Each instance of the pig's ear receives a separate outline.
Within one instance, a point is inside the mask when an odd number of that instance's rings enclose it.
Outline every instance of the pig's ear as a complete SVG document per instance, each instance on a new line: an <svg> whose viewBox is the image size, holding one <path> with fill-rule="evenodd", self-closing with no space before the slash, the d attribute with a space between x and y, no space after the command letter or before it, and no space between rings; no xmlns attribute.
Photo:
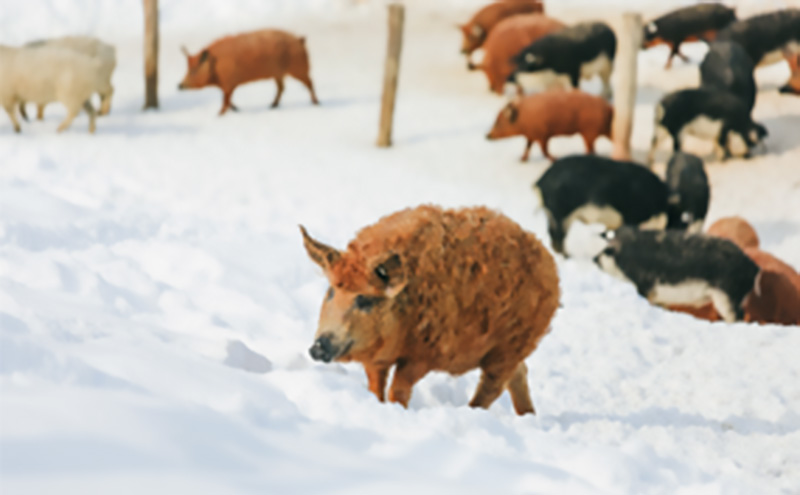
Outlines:
<svg viewBox="0 0 800 495"><path fill-rule="evenodd" d="M515 101L511 101L507 106L505 112L509 122L512 123L516 122L519 112L518 107Z"/></svg>
<svg viewBox="0 0 800 495"><path fill-rule="evenodd" d="M341 253L337 250L320 242L315 240L309 236L305 228L301 224L300 228L303 238L304 246L311 260L320 266L327 275L332 265L336 263L341 257Z"/></svg>
<svg viewBox="0 0 800 495"><path fill-rule="evenodd" d="M388 297L393 298L403 290L407 283L407 279L404 265L400 256L396 254L390 254L387 258L377 265L373 270L374 284L385 292Z"/></svg>
<svg viewBox="0 0 800 495"><path fill-rule="evenodd" d="M200 54L198 61L198 65L204 63L209 57L209 52L206 48Z"/></svg>

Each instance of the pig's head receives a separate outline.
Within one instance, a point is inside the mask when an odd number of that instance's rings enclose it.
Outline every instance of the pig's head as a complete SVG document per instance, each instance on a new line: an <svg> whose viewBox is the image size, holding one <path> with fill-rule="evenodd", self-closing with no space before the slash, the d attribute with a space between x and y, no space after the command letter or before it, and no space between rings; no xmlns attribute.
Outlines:
<svg viewBox="0 0 800 495"><path fill-rule="evenodd" d="M642 46L643 49L649 48L665 42L662 37L657 23L655 22L651 22L643 27Z"/></svg>
<svg viewBox="0 0 800 495"><path fill-rule="evenodd" d="M517 67L517 71L526 72L537 72L549 68L549 62L547 57L533 46L528 49L523 51L512 58L511 63ZM511 75L516 78L516 73Z"/></svg>
<svg viewBox="0 0 800 495"><path fill-rule="evenodd" d="M468 55L480 47L483 43L486 37L486 30L478 24L466 24L458 26L463 35L462 48L461 53Z"/></svg>
<svg viewBox="0 0 800 495"><path fill-rule="evenodd" d="M315 341L309 351L312 359L325 362L358 360L392 348L399 335L397 331L397 312L394 306L395 298L405 288L407 281L403 259L396 253L384 253L378 256L366 257L353 248L343 252L312 239L301 225L305 249L312 260L321 267L330 284L323 301Z"/></svg>
<svg viewBox="0 0 800 495"><path fill-rule="evenodd" d="M520 133L517 123L519 116L519 100L515 99L507 104L499 113L496 119L493 127L486 137L489 140L494 140L519 135Z"/></svg>
<svg viewBox="0 0 800 495"><path fill-rule="evenodd" d="M217 79L215 69L216 58L206 49L195 55L191 55L185 47L182 47L182 51L186 57L187 61L187 72L183 80L178 86L178 90L191 89L199 89L216 83Z"/></svg>

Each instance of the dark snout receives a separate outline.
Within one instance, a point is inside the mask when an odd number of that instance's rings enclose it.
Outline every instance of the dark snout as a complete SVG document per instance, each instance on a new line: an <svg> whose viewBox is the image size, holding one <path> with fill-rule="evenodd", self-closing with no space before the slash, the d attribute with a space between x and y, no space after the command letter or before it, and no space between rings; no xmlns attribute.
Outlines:
<svg viewBox="0 0 800 495"><path fill-rule="evenodd" d="M312 358L317 361L322 361L326 363L331 362L335 355L335 349L329 336L322 336L316 340L309 350L309 352Z"/></svg>

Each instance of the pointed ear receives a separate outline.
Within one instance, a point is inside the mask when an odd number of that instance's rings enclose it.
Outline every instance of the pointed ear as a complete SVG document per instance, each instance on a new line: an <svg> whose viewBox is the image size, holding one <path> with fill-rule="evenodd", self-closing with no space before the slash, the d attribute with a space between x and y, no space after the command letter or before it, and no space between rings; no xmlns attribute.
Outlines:
<svg viewBox="0 0 800 495"><path fill-rule="evenodd" d="M320 266L326 274L330 270L331 266L339 260L341 256L341 254L338 250L319 242L310 237L304 227L300 224L300 228L303 238L304 246L311 260Z"/></svg>
<svg viewBox="0 0 800 495"><path fill-rule="evenodd" d="M205 48L200 54L199 60L198 61L198 65L199 65L205 62L209 57L209 51Z"/></svg>
<svg viewBox="0 0 800 495"><path fill-rule="evenodd" d="M517 120L519 113L517 100L515 99L508 104L505 110L507 119L508 118L509 123L513 123Z"/></svg>
<svg viewBox="0 0 800 495"><path fill-rule="evenodd" d="M403 262L399 255L392 254L382 262L377 265L373 271L374 279L374 285L384 290L387 297L393 298L403 290L407 283L407 279Z"/></svg>

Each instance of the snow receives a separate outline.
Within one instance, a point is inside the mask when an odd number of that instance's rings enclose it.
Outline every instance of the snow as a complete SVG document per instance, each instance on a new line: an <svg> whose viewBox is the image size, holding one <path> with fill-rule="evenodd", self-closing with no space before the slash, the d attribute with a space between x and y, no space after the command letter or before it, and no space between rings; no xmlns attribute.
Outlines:
<svg viewBox="0 0 800 495"><path fill-rule="evenodd" d="M547 242L544 219L529 187L548 165L535 148L528 164L520 164L521 138L489 143L484 138L504 100L488 93L482 73L466 73L453 23L464 19L475 2L409 0L393 149L375 148L385 36L383 3L328 0L206 2L162 1L161 111L142 113L140 1L31 0L4 3L0 12L0 43L21 43L33 38L75 32L101 35L118 46L113 108L92 137L82 115L64 135L54 132L65 111L51 104L44 122L25 123L19 136L0 118L0 491L5 495L59 493L325 494L400 493L705 494L797 493L800 482L800 335L797 328L704 322L652 307L632 290L581 259L558 260L564 299L550 333L527 361L537 417L516 417L506 394L487 411L467 408L478 375L429 374L415 387L409 410L374 399L360 365L317 364L308 357L326 281L303 251L298 223L328 244L343 247L359 228L399 208L430 202L450 206L482 204L499 209ZM784 66L760 69L756 117L769 128L768 153L748 161L708 164L713 198L708 221L738 213L754 223L765 248L800 269L800 100L775 92L788 76ZM314 79L322 106L313 107L303 86L289 81L280 110L267 110L275 85L265 81L240 88L233 98L242 111L219 118L220 91L177 92L185 66L179 46L196 50L215 37L267 23L307 34ZM654 103L664 91L695 84L702 45L685 50L694 62L663 72L666 52L655 48L640 55L640 85L633 142L642 159L650 142ZM578 137L555 139L550 150L558 156L583 149ZM588 2L575 0L552 7L565 17L579 18ZM577 228L568 241L577 244L592 231ZM767 9L776 3L740 4L740 8ZM600 140L598 152L609 153L610 142ZM599 92L599 80L585 87Z"/></svg>

